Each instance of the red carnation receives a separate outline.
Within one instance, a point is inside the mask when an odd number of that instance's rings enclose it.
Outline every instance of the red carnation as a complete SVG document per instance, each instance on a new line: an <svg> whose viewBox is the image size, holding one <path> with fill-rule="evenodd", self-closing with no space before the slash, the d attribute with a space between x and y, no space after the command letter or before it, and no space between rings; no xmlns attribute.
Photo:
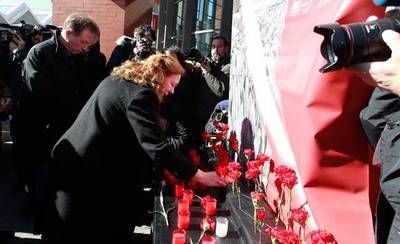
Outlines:
<svg viewBox="0 0 400 244"><path fill-rule="evenodd" d="M270 159L269 156L268 156L265 154L260 154L255 158L258 160L263 162L263 163L269 160Z"/></svg>
<svg viewBox="0 0 400 244"><path fill-rule="evenodd" d="M297 177L295 171L287 166L281 165L282 166L278 166L275 170L275 173L277 176L278 181L285 185L290 189L292 189L297 182Z"/></svg>
<svg viewBox="0 0 400 244"><path fill-rule="evenodd" d="M203 140L207 142L207 141L211 139L211 135L210 134L206 132L202 132L202 136Z"/></svg>
<svg viewBox="0 0 400 244"><path fill-rule="evenodd" d="M264 220L266 216L266 212L264 208L259 208L257 209L256 210L256 220L261 222L264 221Z"/></svg>
<svg viewBox="0 0 400 244"><path fill-rule="evenodd" d="M227 176L227 180L229 183L233 183L237 181L241 175L241 172L236 170L232 171L229 171L228 175Z"/></svg>
<svg viewBox="0 0 400 244"><path fill-rule="evenodd" d="M213 126L217 128L219 128L219 121L215 120L213 122Z"/></svg>
<svg viewBox="0 0 400 244"><path fill-rule="evenodd" d="M304 225L308 217L308 213L302 208L298 209L295 209L291 210L291 214L290 215L293 220L294 221L302 225Z"/></svg>
<svg viewBox="0 0 400 244"><path fill-rule="evenodd" d="M244 152L245 156L249 159L253 154L253 150L251 149L244 149Z"/></svg>
<svg viewBox="0 0 400 244"><path fill-rule="evenodd" d="M230 146L233 151L237 152L239 148L239 145L237 140L236 135L235 133L232 133L229 138L228 141Z"/></svg>
<svg viewBox="0 0 400 244"><path fill-rule="evenodd" d="M221 130L227 132L229 129L229 125L224 123L221 123Z"/></svg>
<svg viewBox="0 0 400 244"><path fill-rule="evenodd" d="M224 134L226 133L222 132L218 132L216 135L216 139L217 141L221 141L224 137Z"/></svg>
<svg viewBox="0 0 400 244"><path fill-rule="evenodd" d="M259 192L253 191L251 193L251 197L252 199L257 201L261 201L265 199L265 194L263 192Z"/></svg>
<svg viewBox="0 0 400 244"><path fill-rule="evenodd" d="M292 231L286 230L284 230L278 227L274 227L274 228L269 227L264 231L271 236L271 238L278 240L279 243L284 244L299 244L302 242L301 241L298 235Z"/></svg>
<svg viewBox="0 0 400 244"><path fill-rule="evenodd" d="M245 178L248 179L255 179L257 177L261 174L261 170L258 168L250 168L246 171L245 176Z"/></svg>
<svg viewBox="0 0 400 244"><path fill-rule="evenodd" d="M259 161L255 160L253 160L246 163L248 169L251 168L259 168L260 164L259 165Z"/></svg>
<svg viewBox="0 0 400 244"><path fill-rule="evenodd" d="M333 244L337 244L337 242L332 234L324 230L315 230L317 231L312 231L309 233L312 244L327 244L331 243Z"/></svg>
<svg viewBox="0 0 400 244"><path fill-rule="evenodd" d="M226 177L228 174L229 173L228 166L227 164L220 163L216 165L215 170L218 176L222 177Z"/></svg>
<svg viewBox="0 0 400 244"><path fill-rule="evenodd" d="M229 162L228 167L230 171L238 170L239 171L241 170L241 166L240 163L236 162Z"/></svg>
<svg viewBox="0 0 400 244"><path fill-rule="evenodd" d="M291 174L286 176L285 176L279 179L280 180L282 184L286 185L289 189L292 189L297 183L297 176L295 174Z"/></svg>

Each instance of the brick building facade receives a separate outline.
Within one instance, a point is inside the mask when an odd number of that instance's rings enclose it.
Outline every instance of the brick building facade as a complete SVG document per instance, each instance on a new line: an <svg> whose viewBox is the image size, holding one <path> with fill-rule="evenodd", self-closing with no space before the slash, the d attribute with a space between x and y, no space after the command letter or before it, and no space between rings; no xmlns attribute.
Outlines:
<svg viewBox="0 0 400 244"><path fill-rule="evenodd" d="M53 0L53 24L58 25L62 25L66 17L72 13L77 12L85 13L94 18L101 30L101 38L100 40L102 52L109 58L115 45L115 41L122 35L129 35L133 32L134 28L142 24L151 24L152 18L152 12L154 0L72 0Z"/></svg>

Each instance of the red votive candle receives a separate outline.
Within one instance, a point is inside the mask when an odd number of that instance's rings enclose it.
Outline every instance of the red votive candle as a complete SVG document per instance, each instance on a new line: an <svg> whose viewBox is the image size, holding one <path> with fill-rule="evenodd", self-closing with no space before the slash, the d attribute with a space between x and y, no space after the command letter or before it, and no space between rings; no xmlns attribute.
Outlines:
<svg viewBox="0 0 400 244"><path fill-rule="evenodd" d="M185 190L184 189L183 195L183 199L185 199L189 201L189 205L193 204L192 203L193 197L193 191L189 189Z"/></svg>
<svg viewBox="0 0 400 244"><path fill-rule="evenodd" d="M178 222L177 224L178 228L185 229L187 229L189 227L190 219L190 211L182 211L178 212Z"/></svg>
<svg viewBox="0 0 400 244"><path fill-rule="evenodd" d="M207 235L206 235L202 238L202 242L200 243L205 244L216 244L216 240L213 236Z"/></svg>
<svg viewBox="0 0 400 244"><path fill-rule="evenodd" d="M218 201L214 198L211 197L206 199L205 208L205 212L207 216L212 216L216 215L217 202Z"/></svg>
<svg viewBox="0 0 400 244"><path fill-rule="evenodd" d="M180 198L181 197L183 196L184 188L185 187L181 184L176 184L175 187L175 196Z"/></svg>
<svg viewBox="0 0 400 244"><path fill-rule="evenodd" d="M184 229L180 229L178 228L173 231L172 240L172 244L185 244L186 232Z"/></svg>
<svg viewBox="0 0 400 244"><path fill-rule="evenodd" d="M189 211L189 201L186 199L182 199L184 198L178 200L178 212L185 211Z"/></svg>

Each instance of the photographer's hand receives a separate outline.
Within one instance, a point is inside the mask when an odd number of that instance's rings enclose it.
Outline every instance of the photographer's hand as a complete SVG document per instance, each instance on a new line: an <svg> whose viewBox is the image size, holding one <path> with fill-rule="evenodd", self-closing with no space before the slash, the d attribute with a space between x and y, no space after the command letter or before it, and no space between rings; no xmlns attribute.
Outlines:
<svg viewBox="0 0 400 244"><path fill-rule="evenodd" d="M200 63L201 65L200 66L202 70L203 73L206 73L211 71L211 66L210 62L206 59L201 63Z"/></svg>
<svg viewBox="0 0 400 244"><path fill-rule="evenodd" d="M25 44L26 44L24 40L17 34L14 34L12 41L16 44L18 49L23 49L25 48Z"/></svg>
<svg viewBox="0 0 400 244"><path fill-rule="evenodd" d="M400 34L391 30L387 30L382 33L382 38L392 51L391 57L387 60L383 62L376 62L366 63L355 65L351 68L359 72L359 74L364 81L370 85L377 86L400 96Z"/></svg>

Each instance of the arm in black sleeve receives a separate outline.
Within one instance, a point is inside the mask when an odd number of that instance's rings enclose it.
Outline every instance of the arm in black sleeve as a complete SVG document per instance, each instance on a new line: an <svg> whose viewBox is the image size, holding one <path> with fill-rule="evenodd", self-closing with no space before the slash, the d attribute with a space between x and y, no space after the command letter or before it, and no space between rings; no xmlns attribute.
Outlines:
<svg viewBox="0 0 400 244"><path fill-rule="evenodd" d="M8 50L5 48L0 47L0 97L5 96L9 97L11 96L11 92L9 88L10 76L11 61L8 54Z"/></svg>
<svg viewBox="0 0 400 244"><path fill-rule="evenodd" d="M390 115L392 113L400 110L400 100L398 96L387 91L383 90L379 88L375 88L370 98L368 106L363 109L360 113L360 120L365 133L371 145L375 148L382 132Z"/></svg>
<svg viewBox="0 0 400 244"><path fill-rule="evenodd" d="M216 67L212 67L212 71L204 73L203 75L208 86L213 93L218 97L223 98L227 98L229 94L229 82L230 68L230 64L225 64L220 68Z"/></svg>
<svg viewBox="0 0 400 244"><path fill-rule="evenodd" d="M107 75L111 73L114 67L116 67L120 65L125 61L129 59L129 57L132 52L134 45L122 37L120 37L115 48L113 50L109 60L106 66Z"/></svg>
<svg viewBox="0 0 400 244"><path fill-rule="evenodd" d="M49 157L48 127L53 112L55 101L54 96L56 96L52 83L52 75L49 70L48 64L43 54L43 50L37 49L37 46L31 49L23 63L23 81L25 84L26 89L21 97L21 101L19 107L19 119L21 122L18 128L20 136L24 139L19 141L23 151L34 152L30 156L32 162L42 162Z"/></svg>
<svg viewBox="0 0 400 244"><path fill-rule="evenodd" d="M42 110L51 104L52 99L54 91L53 86L51 79L51 75L48 69L46 60L44 59L44 55L40 49L34 47L30 51L24 61L23 68L23 81L26 85L31 94L33 99L38 102L40 106L40 110Z"/></svg>
<svg viewBox="0 0 400 244"><path fill-rule="evenodd" d="M175 122L175 135L172 137L168 137L167 140L170 145L176 150L180 150L183 149L188 142L189 138L189 132L187 128L180 122Z"/></svg>
<svg viewBox="0 0 400 244"><path fill-rule="evenodd" d="M188 158L187 158L175 151L163 136L163 132L158 123L158 112L159 102L157 97L153 91L149 89L142 89L130 103L127 109L127 116L132 128L136 135L139 142L145 151L150 157L154 161L160 164L181 179L188 180L196 174L197 169Z"/></svg>

